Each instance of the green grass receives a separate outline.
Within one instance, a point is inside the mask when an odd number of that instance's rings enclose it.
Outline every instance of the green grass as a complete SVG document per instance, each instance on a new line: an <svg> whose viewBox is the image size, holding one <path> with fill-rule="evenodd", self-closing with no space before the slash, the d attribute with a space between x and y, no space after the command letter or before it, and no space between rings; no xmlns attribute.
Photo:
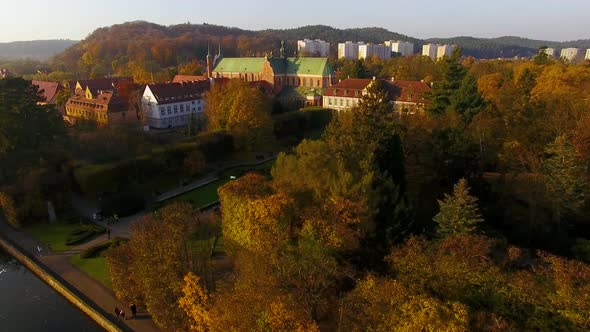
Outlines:
<svg viewBox="0 0 590 332"><path fill-rule="evenodd" d="M71 232L78 228L79 224L72 224L58 223L54 224L44 223L38 223L27 227L25 229L34 239L46 245L53 251L65 251L70 249L72 247L65 244L67 239Z"/></svg>
<svg viewBox="0 0 590 332"><path fill-rule="evenodd" d="M235 176L237 177L242 175L246 172L253 170L258 170L265 171L270 169L274 164L274 160L270 160L260 165L251 167L238 167L225 171L220 174L220 179L202 187L196 189L174 198L170 201L183 202L187 202L198 208L217 202L219 199L217 189L230 181L230 176Z"/></svg>
<svg viewBox="0 0 590 332"><path fill-rule="evenodd" d="M70 263L72 264L87 274L94 279L98 281L108 288L112 288L105 257L101 255L97 257L82 259L79 254L70 258Z"/></svg>

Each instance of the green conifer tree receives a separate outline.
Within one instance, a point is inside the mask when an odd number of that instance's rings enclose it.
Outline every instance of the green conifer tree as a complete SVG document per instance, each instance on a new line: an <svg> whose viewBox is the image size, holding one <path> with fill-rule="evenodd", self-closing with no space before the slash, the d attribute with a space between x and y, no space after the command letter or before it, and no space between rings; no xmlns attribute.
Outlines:
<svg viewBox="0 0 590 332"><path fill-rule="evenodd" d="M440 211L433 219L438 225L437 235L441 238L445 238L451 236L459 234L471 234L476 232L479 224L483 221L477 205L477 198L469 194L469 188L466 180L462 179L454 186L453 195L445 194L445 200L438 200Z"/></svg>

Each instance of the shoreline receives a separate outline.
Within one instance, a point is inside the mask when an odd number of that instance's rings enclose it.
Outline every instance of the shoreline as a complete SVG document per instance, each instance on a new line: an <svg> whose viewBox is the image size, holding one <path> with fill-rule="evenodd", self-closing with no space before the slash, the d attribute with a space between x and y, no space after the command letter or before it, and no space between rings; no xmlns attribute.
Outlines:
<svg viewBox="0 0 590 332"><path fill-rule="evenodd" d="M35 262L35 259L30 257L22 250L18 248L18 245L5 238L3 234L0 234L0 245L5 251L16 259L34 274L55 291L62 296L83 313L96 322L102 328L110 332L122 332L123 330L113 322L84 300L61 281L54 277L48 268L43 267L41 262Z"/></svg>

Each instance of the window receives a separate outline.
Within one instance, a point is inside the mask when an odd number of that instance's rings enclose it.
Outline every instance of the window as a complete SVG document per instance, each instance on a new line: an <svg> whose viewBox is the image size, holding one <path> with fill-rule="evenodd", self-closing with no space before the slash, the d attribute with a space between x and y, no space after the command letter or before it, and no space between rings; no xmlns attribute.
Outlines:
<svg viewBox="0 0 590 332"><path fill-rule="evenodd" d="M317 85L315 86L320 87L320 80L317 80Z"/></svg>
<svg viewBox="0 0 590 332"><path fill-rule="evenodd" d="M202 107L198 107L198 111L201 111L202 109Z"/></svg>
<svg viewBox="0 0 590 332"><path fill-rule="evenodd" d="M160 107L159 110L160 108L160 113L161 115L165 115L165 111L164 107Z"/></svg>
<svg viewBox="0 0 590 332"><path fill-rule="evenodd" d="M183 113L184 111L184 105L180 105L180 112Z"/></svg>
<svg viewBox="0 0 590 332"><path fill-rule="evenodd" d="M167 114L170 115L172 114L171 106L167 106Z"/></svg>
<svg viewBox="0 0 590 332"><path fill-rule="evenodd" d="M175 114L178 113L178 105L174 105L174 112Z"/></svg>
<svg viewBox="0 0 590 332"><path fill-rule="evenodd" d="M343 99L340 99L340 105L342 108L343 104Z"/></svg>
<svg viewBox="0 0 590 332"><path fill-rule="evenodd" d="M329 102L328 102L331 107L332 104L332 98L329 98Z"/></svg>
<svg viewBox="0 0 590 332"><path fill-rule="evenodd" d="M192 102L193 106L195 103L194 99Z"/></svg>
<svg viewBox="0 0 590 332"><path fill-rule="evenodd" d="M350 107L350 99L346 99L346 107Z"/></svg>
<svg viewBox="0 0 590 332"><path fill-rule="evenodd" d="M356 90L354 95L355 95L356 98L358 95L358 90Z"/></svg>

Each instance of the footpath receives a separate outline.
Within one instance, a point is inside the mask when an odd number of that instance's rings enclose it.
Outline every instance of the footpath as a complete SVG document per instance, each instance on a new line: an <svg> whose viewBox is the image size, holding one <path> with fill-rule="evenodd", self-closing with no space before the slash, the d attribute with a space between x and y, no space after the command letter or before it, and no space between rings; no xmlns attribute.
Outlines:
<svg viewBox="0 0 590 332"><path fill-rule="evenodd" d="M160 331L144 308L138 308L138 316L134 319L120 320L114 314L115 306L124 309L127 317L131 317L129 303L122 303L116 298L114 292L103 285L69 263L69 259L74 253L52 253L42 244L36 241L23 231L16 230L7 224L5 220L0 220L0 235L3 239L38 266L50 277L54 279L81 300L81 303L73 303L78 307L86 305L90 307L90 311L96 311L98 315L111 322L111 326L115 326L118 328L108 328L103 326L110 324L98 324L110 331L128 331L155 332ZM49 284L55 289L55 285Z"/></svg>

